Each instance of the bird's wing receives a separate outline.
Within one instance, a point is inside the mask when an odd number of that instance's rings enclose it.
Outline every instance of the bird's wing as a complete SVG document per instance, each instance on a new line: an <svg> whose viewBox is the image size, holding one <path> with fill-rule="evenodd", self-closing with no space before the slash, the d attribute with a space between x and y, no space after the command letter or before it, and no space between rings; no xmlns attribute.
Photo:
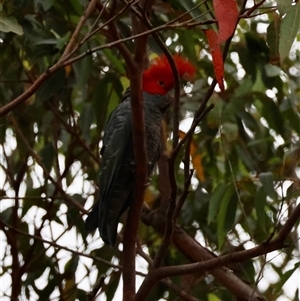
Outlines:
<svg viewBox="0 0 300 301"><path fill-rule="evenodd" d="M113 113L110 117L106 127L106 133L104 137L104 146L105 148L103 152L102 163L102 170L100 176L100 183L101 197L104 203L109 200L109 198L115 184L115 181L118 176L123 162L126 155L126 151L130 142L132 142L131 138L132 134L132 120L131 113L130 102L126 102L121 104Z"/></svg>
<svg viewBox="0 0 300 301"><path fill-rule="evenodd" d="M133 183L134 167L132 164L134 160L132 145L132 122L130 102L128 101L121 104L109 119L106 134L104 138L104 142L105 148L103 154L102 167L102 171L100 175L100 197L99 220L99 229L103 240L110 245L113 246L115 241L119 219L120 216L128 205L128 196L131 192L130 183L126 183L130 178Z"/></svg>
<svg viewBox="0 0 300 301"><path fill-rule="evenodd" d="M127 101L121 104L117 109L113 111L109 118L105 127L105 134L103 140L103 147L101 152L102 156L102 161L100 177L100 196L98 201L93 208L85 222L85 227L87 231L92 231L99 227L101 233L103 232L105 217L113 204L110 204L110 198L117 180L124 158L126 155L126 151L131 140L132 130L132 123L130 103L131 102Z"/></svg>

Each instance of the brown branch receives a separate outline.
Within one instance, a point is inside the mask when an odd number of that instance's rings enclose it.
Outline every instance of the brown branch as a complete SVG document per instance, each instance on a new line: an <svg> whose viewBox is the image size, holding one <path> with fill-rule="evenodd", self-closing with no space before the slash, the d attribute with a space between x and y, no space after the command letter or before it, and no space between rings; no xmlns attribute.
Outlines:
<svg viewBox="0 0 300 301"><path fill-rule="evenodd" d="M240 10L240 15L242 15L246 13L247 16L250 16L252 12L253 12L267 0L261 0L261 1L253 5L251 8L247 9L245 7L246 3L243 3L243 5Z"/></svg>
<svg viewBox="0 0 300 301"><path fill-rule="evenodd" d="M99 13L98 17L89 33L80 41L76 50L79 48L87 41L98 32L105 27L111 23L123 14L123 12L125 12L131 4L131 3L127 6L123 7L118 13L113 16L114 17L109 18L110 13L105 9L107 2L109 2L109 0L108 0L100 7L102 7L101 11L98 6ZM106 16L106 22L105 22L100 26L95 29L94 28L97 23L97 22L103 14ZM74 49L73 52L71 53L74 53ZM92 3L93 0L91 0Z"/></svg>
<svg viewBox="0 0 300 301"><path fill-rule="evenodd" d="M146 166L147 158L145 138L144 112L143 109L142 86L142 70L136 65L136 72L131 72L131 105L133 124L133 137L135 161L135 174L134 195L134 199L133 203L130 207L127 219L125 226L123 243L124 247L123 254L123 300L126 301L133 300L135 295L135 259L136 255L135 250L135 246L143 201L145 185L147 178Z"/></svg>
<svg viewBox="0 0 300 301"><path fill-rule="evenodd" d="M130 301L135 299L135 280L136 270L135 266L136 254L135 244L136 246L137 235L143 204L145 185L147 178L147 161L146 142L145 131L144 102L142 92L142 74L145 67L146 67L145 62L147 55L147 36L143 36L135 40L135 45L134 62L130 56L130 61L128 65L131 93L130 91L133 128L133 139L135 163L134 201L130 208L125 226L123 244L124 248L123 253L123 301ZM138 19L134 18L132 20L133 33L140 33L144 28L142 23Z"/></svg>
<svg viewBox="0 0 300 301"><path fill-rule="evenodd" d="M177 188L176 177L174 171L175 162L178 152L175 156L173 152L169 160L169 178L171 190L169 202L166 218L166 224L165 231L161 245L153 263L153 267L159 267L163 258L165 255L171 241L175 222L174 216L174 212L176 208ZM173 111L173 149L177 146L179 138L178 134L179 124L179 109L180 87L180 81L178 71L172 56L162 40L157 33L153 33L152 35L165 54L168 60L171 67L174 79L175 87L175 97ZM144 22L148 29L153 29L153 27L146 15L142 15L133 7L130 8L140 20Z"/></svg>
<svg viewBox="0 0 300 301"><path fill-rule="evenodd" d="M124 245L123 258L123 300L133 300L135 295L135 258L136 256L135 245L140 217L143 204L143 200L145 185L147 178L147 168L146 166L147 158L145 138L145 130L143 109L142 86L142 74L146 55L147 35L144 35L135 41L135 55L134 60L124 43L117 44L117 47L124 59L128 69L131 86L131 104L133 124L133 138L135 158L135 175L134 198L134 203L130 206L126 224L125 225L123 245ZM116 26L113 22L108 25L111 34L114 40L120 40L119 34ZM140 34L140 22L133 20L133 32ZM106 13L101 4L97 2L97 7L101 8Z"/></svg>
<svg viewBox="0 0 300 301"><path fill-rule="evenodd" d="M182 298L182 300L191 301L198 301L200 300L188 294L187 292L176 285L169 279L162 279L160 282L175 292L178 296ZM153 261L151 257L143 251L140 244L138 242L137 247L137 254L138 254L147 261L149 265L153 265Z"/></svg>
<svg viewBox="0 0 300 301"><path fill-rule="evenodd" d="M77 25L75 30L72 35L68 44L65 49L64 53L62 54L62 58L63 58L71 54L72 53L74 48L77 50L79 47L78 45L76 48L76 43L81 30L86 21L89 17L94 11L97 0L91 0L91 1L87 6L87 7L84 12L83 17L82 15L79 22Z"/></svg>
<svg viewBox="0 0 300 301"><path fill-rule="evenodd" d="M190 128L186 134L177 146L178 146L177 151L177 155L174 151L174 156L178 157L177 156L182 144L186 143L184 162L184 190L181 195L176 206L174 214L174 218L175 222L176 220L179 216L181 210L188 195L192 176L193 174L193 170L190 170L189 165L190 167L190 145L192 140L192 136L194 133L196 127L203 119L208 113L210 110L214 108L214 105L211 105L205 109L200 117L196 119L194 119L194 121Z"/></svg>
<svg viewBox="0 0 300 301"><path fill-rule="evenodd" d="M227 268L223 267L221 268L217 268L210 270L210 274L215 278L215 280L221 284L234 295L242 301L258 301L260 297L250 286L245 283ZM210 260L215 258L215 255L203 247L196 241L181 229L177 226L174 233L173 241L177 248L192 262L200 262ZM254 293L252 299L248 298Z"/></svg>
<svg viewBox="0 0 300 301"><path fill-rule="evenodd" d="M0 108L0 117L5 115L7 114L18 106L35 93L40 86L55 72L62 67L58 62L57 64L56 64L52 67L41 74L39 78L35 80L35 82L23 93L13 100L7 104Z"/></svg>
<svg viewBox="0 0 300 301"><path fill-rule="evenodd" d="M233 263L240 262L260 256L282 248L284 247L284 242L294 226L300 218L300 203L293 211L286 222L281 229L276 237L268 243L263 243L256 247L246 250L236 252L226 255L218 257L215 257L203 248L199 244L177 227L173 237L173 241L181 251L193 260L202 261L200 262L177 266L152 269L145 280L145 282L139 291L137 297L142 299L148 294L147 289L150 285L151 288L155 283L163 278L201 272L210 271L213 276L235 295L244 301L258 301L263 299L232 273L229 273L219 268Z"/></svg>
<svg viewBox="0 0 300 301"><path fill-rule="evenodd" d="M133 68L134 70L134 62L131 53L124 43L124 41L120 43L116 43L116 41L121 41L120 37L116 24L112 22L108 24L108 28L112 38L115 41L109 44L114 44L111 46L116 46L120 53L124 59L128 68ZM100 11L102 11L103 15L106 20L110 19L110 15L106 8L105 8L101 2L97 2L96 4L96 8ZM131 40L133 39L129 39L127 40Z"/></svg>
<svg viewBox="0 0 300 301"><path fill-rule="evenodd" d="M282 227L278 234L276 238L271 241L271 243L273 243L278 241L279 243L284 241L291 231L300 217L300 204L298 204L295 209L294 209L285 223Z"/></svg>
<svg viewBox="0 0 300 301"><path fill-rule="evenodd" d="M168 267L164 267L156 270L154 273L156 273L159 279L179 275L183 275L205 271L220 267L225 266L232 263L240 262L260 256L285 247L284 242L290 232L292 228L300 217L300 204L299 204L288 219L284 226L284 230L281 230L276 238L268 243L263 243L256 247L250 249L232 253L227 255L221 256L204 262L188 264L179 266Z"/></svg>
<svg viewBox="0 0 300 301"><path fill-rule="evenodd" d="M224 269L220 267L236 262L241 262L279 249L284 247L284 241L290 232L300 216L300 205L298 205L292 213L278 234L276 238L269 243L263 243L258 246L248 250L233 253L219 257L215 257L189 236L178 227L177 226L173 236L173 240L179 250L180 250L193 261L203 261L195 263L178 266L168 267L164 267L150 270L148 275L140 289L137 295L138 300L143 300L147 295L149 291L148 288L154 285L163 278L175 276L208 271L209 270L212 275L230 291L242 301L259 301L264 300L248 286L226 268ZM156 230L162 231L161 225L156 225Z"/></svg>
<svg viewBox="0 0 300 301"><path fill-rule="evenodd" d="M174 225L173 215L176 205L177 189L177 185L175 176L174 172L170 172L170 164L168 164L169 171L168 174L171 190L170 194L168 199L164 199L169 201L169 204L166 216L167 224L160 248L155 257L153 263L153 267L157 267L160 266L161 262L165 255L171 241ZM173 74L175 91L174 92L173 119L173 146L178 144L179 114L180 85L180 80L178 71L176 65L172 56L170 52L163 41L157 33L151 34L165 55L170 65ZM148 29L154 28L148 19L146 13L143 17L139 15L137 11L134 12L144 23ZM174 168L171 170L174 171Z"/></svg>
<svg viewBox="0 0 300 301"><path fill-rule="evenodd" d="M203 0L203 1L195 5L195 6L183 13L179 16L169 22L168 23L168 24L172 24L179 20L188 15L192 12L197 8L199 7L208 1L209 0ZM194 20L197 18L197 19L201 17L207 13L206 11L205 13L204 13L199 16L196 16L198 17L191 19ZM182 22L181 24L185 23L186 24L192 20L187 20L189 21Z"/></svg>

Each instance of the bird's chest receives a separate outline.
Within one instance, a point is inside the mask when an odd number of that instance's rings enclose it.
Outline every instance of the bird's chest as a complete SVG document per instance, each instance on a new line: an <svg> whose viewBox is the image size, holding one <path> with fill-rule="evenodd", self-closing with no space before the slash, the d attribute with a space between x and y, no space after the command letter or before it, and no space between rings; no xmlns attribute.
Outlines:
<svg viewBox="0 0 300 301"><path fill-rule="evenodd" d="M161 119L157 119L147 120L147 118L145 119L146 137L146 145L148 160L149 161L157 160L158 153L160 152L161 143L160 138L160 133Z"/></svg>

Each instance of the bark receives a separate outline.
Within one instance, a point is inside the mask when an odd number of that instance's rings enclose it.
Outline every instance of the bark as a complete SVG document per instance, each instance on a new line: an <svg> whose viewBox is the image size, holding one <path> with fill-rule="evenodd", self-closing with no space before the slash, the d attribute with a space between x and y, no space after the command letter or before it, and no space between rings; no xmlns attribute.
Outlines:
<svg viewBox="0 0 300 301"><path fill-rule="evenodd" d="M230 269L226 267L222 267L208 271L207 273L211 274L215 279L215 280L221 284L229 291L240 301L260 301L264 300L255 289L251 287L244 282L233 273ZM172 239L173 242L179 251L183 254L192 262L201 262L216 258L216 256L205 248L191 237L176 224L174 231ZM163 217L157 218L158 217L153 218L155 212L152 212L148 214L143 214L142 219L145 224L150 225L155 228L155 230L162 234L164 233L164 219Z"/></svg>

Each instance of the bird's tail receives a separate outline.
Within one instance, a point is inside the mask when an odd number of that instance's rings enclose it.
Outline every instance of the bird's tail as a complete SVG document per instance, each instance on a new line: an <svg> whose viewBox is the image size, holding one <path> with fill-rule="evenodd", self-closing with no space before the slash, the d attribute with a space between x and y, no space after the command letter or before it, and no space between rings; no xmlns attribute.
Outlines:
<svg viewBox="0 0 300 301"><path fill-rule="evenodd" d="M89 232L91 232L95 230L99 225L99 201L98 201L89 214L86 220L85 221L85 230Z"/></svg>
<svg viewBox="0 0 300 301"><path fill-rule="evenodd" d="M118 223L118 217L105 216L101 216L99 211L100 209L100 202L98 201L89 214L86 220L85 221L85 230L89 232L91 232L98 228L102 239L106 244L112 247L114 247L116 239Z"/></svg>

